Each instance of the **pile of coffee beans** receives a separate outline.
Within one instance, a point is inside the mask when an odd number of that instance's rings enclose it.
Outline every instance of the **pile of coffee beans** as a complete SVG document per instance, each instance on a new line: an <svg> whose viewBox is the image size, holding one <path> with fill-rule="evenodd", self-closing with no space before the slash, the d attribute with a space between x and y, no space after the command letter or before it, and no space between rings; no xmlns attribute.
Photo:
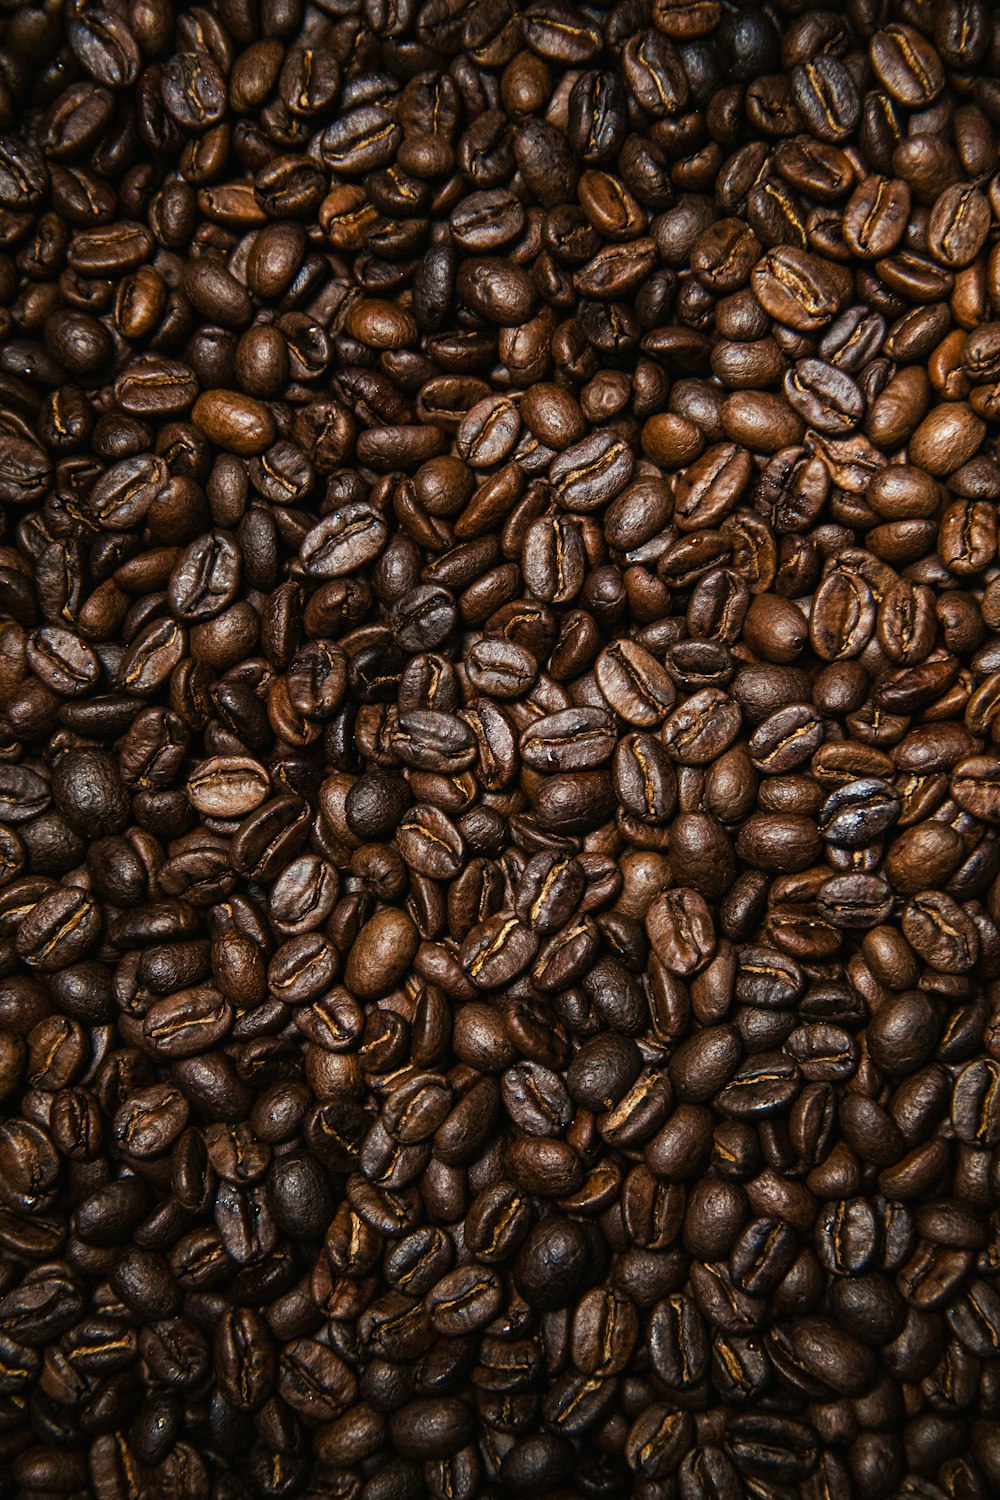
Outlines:
<svg viewBox="0 0 1000 1500"><path fill-rule="evenodd" d="M204 0L0 0L0 1500L620 1500L996 1500L1000 1475L1000 12L986 0L862 0L811 11L798 0Z"/></svg>

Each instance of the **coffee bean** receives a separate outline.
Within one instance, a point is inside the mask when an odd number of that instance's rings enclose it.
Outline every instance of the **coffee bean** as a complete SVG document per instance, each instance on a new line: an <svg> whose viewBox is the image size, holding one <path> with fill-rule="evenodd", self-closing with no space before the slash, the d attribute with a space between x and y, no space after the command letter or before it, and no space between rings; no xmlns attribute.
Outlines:
<svg viewBox="0 0 1000 1500"><path fill-rule="evenodd" d="M351 947L345 971L345 980L350 990L363 998L371 998L390 989L406 971L416 951L418 936L412 921L404 913L390 908L375 914L361 929Z"/></svg>
<svg viewBox="0 0 1000 1500"><path fill-rule="evenodd" d="M262 452L273 442L275 431L272 416L261 403L247 396L222 390L204 392L195 403L192 415L195 422L211 440L224 449L246 456Z"/></svg>
<svg viewBox="0 0 1000 1500"><path fill-rule="evenodd" d="M752 272L752 287L757 300L770 316L801 332L807 332L825 326L839 309L843 298L843 278L817 257L794 246L782 246L763 257Z"/></svg>

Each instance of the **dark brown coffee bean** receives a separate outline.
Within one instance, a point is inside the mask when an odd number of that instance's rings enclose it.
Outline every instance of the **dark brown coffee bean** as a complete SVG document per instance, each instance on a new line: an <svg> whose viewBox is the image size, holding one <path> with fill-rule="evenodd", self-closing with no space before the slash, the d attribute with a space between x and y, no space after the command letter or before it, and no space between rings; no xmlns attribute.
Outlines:
<svg viewBox="0 0 1000 1500"><path fill-rule="evenodd" d="M752 279L754 294L766 312L773 318L801 332L808 332L826 325L840 308L844 295L842 278L838 273L832 274L828 265L809 253L792 246L782 246L764 256L754 269Z"/></svg>
<svg viewBox="0 0 1000 1500"><path fill-rule="evenodd" d="M215 390L201 394L195 404L192 415L194 421L212 441L225 449L246 456L263 452L274 440L275 430L272 418L266 407L251 397L223 390Z"/></svg>
<svg viewBox="0 0 1000 1500"><path fill-rule="evenodd" d="M243 1308L227 1313L217 1327L214 1334L215 1368L220 1389L232 1406L253 1410L260 1407L272 1390L276 1373L276 1364L272 1338L264 1321L250 1309Z"/></svg>
<svg viewBox="0 0 1000 1500"><path fill-rule="evenodd" d="M375 914L361 929L354 941L348 956L344 976L348 989L364 1000L390 990L409 966L417 947L418 935L411 920L402 912L390 908Z"/></svg>
<svg viewBox="0 0 1000 1500"><path fill-rule="evenodd" d="M377 556L385 542L387 533L384 521L366 502L356 501L347 504L329 515L309 532L302 542L302 563L311 576L318 578L335 578L347 574Z"/></svg>
<svg viewBox="0 0 1000 1500"><path fill-rule="evenodd" d="M872 65L880 80L894 99L911 107L919 108L931 103L943 86L943 72L939 58L932 44L918 32L899 22L876 32L871 41L870 54Z"/></svg>
<svg viewBox="0 0 1000 1500"><path fill-rule="evenodd" d="M704 966L714 952L716 940L711 914L704 899L696 891L680 889L663 893L654 900L646 916L647 931L658 957L669 971L681 975L691 974Z"/></svg>
<svg viewBox="0 0 1000 1500"><path fill-rule="evenodd" d="M91 948L98 937L100 926L100 915L95 901L84 891L68 887L61 890L55 888L30 905L19 927L16 942L18 956L32 968L42 972L50 972L75 961Z"/></svg>

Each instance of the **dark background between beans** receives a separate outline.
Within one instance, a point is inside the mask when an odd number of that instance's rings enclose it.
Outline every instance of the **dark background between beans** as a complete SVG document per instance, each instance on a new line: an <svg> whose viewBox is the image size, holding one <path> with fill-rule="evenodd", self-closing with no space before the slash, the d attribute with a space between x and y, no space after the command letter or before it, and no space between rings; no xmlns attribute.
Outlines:
<svg viewBox="0 0 1000 1500"><path fill-rule="evenodd" d="M577 7L565 0L115 0L0 3L0 1500L503 1500L994 1500L1000 1492L1000 154L1000 14L983 0L859 0L833 9L661 0Z"/></svg>

